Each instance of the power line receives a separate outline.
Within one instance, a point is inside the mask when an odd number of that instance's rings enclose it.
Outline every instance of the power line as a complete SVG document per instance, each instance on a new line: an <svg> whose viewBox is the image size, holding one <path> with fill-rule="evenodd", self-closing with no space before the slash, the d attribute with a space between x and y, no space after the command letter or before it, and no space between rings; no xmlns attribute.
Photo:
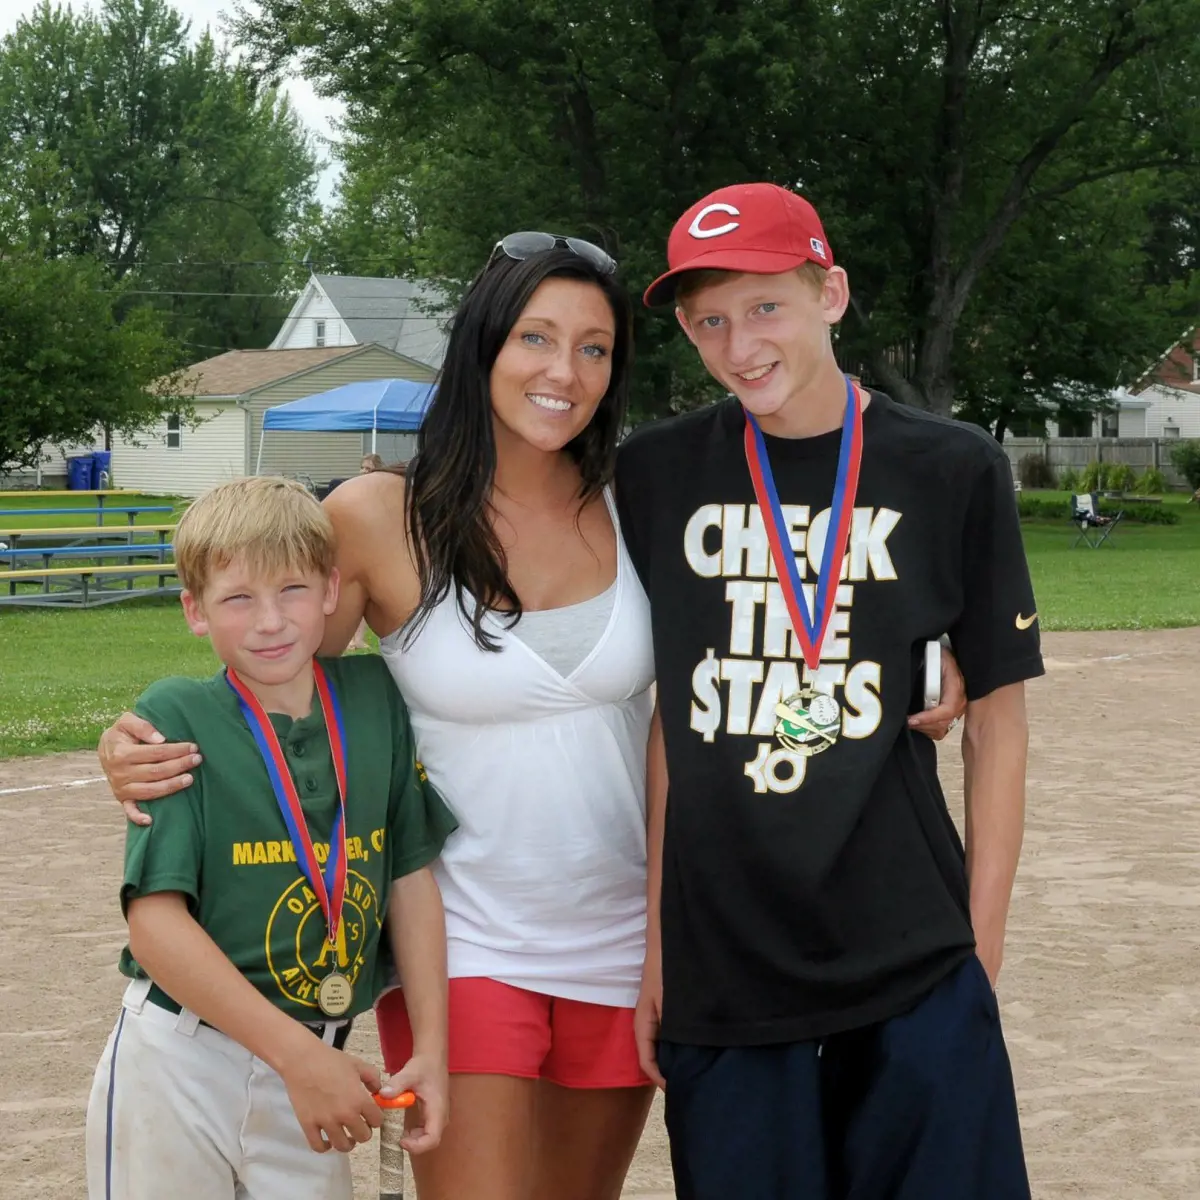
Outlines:
<svg viewBox="0 0 1200 1200"><path fill-rule="evenodd" d="M119 295L213 298L266 298L294 304L294 299L289 300L287 294L275 293L260 293L229 291L193 291L162 289L125 289ZM294 318L298 320L335 320L340 317L350 319L382 319L393 320L416 319L432 319L436 314L415 314L411 316L391 317L374 312L355 314L348 314L339 310L336 315L328 317L310 315ZM352 294L343 297L348 300L369 300L379 302L388 299L370 293Z"/></svg>
<svg viewBox="0 0 1200 1200"><path fill-rule="evenodd" d="M330 274L334 272L317 270L317 264L311 259L284 258L280 259L239 260L209 260L205 261L179 260L137 261L131 265L121 260L100 260L104 265L129 267L132 272L142 269L164 267L235 267L302 266L310 269L312 274ZM396 259L389 256L358 256L345 258L338 256L330 261L338 264L355 262L360 263L395 263Z"/></svg>

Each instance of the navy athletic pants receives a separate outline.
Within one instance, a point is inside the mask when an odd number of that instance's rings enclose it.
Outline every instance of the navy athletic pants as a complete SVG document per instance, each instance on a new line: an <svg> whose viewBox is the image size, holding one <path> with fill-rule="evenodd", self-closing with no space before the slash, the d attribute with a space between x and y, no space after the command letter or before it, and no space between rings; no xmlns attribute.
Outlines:
<svg viewBox="0 0 1200 1200"><path fill-rule="evenodd" d="M666 1116L678 1200L978 1200L1030 1200L1011 1070L1001 1031L998 1005L980 961L973 955L909 1012L884 1022L817 1041L755 1047L718 1048L660 1042L659 1064L667 1083Z"/></svg>

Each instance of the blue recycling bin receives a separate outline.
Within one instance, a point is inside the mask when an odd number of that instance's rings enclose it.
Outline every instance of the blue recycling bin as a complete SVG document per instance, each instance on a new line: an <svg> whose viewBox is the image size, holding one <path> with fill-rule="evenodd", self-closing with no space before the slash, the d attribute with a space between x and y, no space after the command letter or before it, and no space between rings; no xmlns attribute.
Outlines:
<svg viewBox="0 0 1200 1200"><path fill-rule="evenodd" d="M105 487L111 488L111 451L96 451L92 454L91 479L90 487L95 490ZM102 482L101 477L105 473L108 477L106 481Z"/></svg>
<svg viewBox="0 0 1200 1200"><path fill-rule="evenodd" d="M68 490L89 490L92 486L92 472L93 454L69 457L67 461L68 473Z"/></svg>

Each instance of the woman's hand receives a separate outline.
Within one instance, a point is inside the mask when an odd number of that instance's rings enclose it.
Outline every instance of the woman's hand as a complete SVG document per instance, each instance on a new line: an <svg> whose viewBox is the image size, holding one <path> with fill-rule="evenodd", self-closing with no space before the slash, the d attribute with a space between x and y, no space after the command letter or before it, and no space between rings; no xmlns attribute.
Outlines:
<svg viewBox="0 0 1200 1200"><path fill-rule="evenodd" d="M136 807L138 802L160 799L190 786L193 781L189 771L203 761L196 745L188 743L168 743L149 722L129 712L124 712L116 723L102 733L98 747L98 756L101 768L114 795L121 804L128 819L138 825L149 825L153 819Z"/></svg>
<svg viewBox="0 0 1200 1200"><path fill-rule="evenodd" d="M958 723L966 711L967 701L964 678L954 656L949 649L943 648L941 656L941 699L939 704L935 707L910 716L908 720L909 727L937 741L942 740Z"/></svg>

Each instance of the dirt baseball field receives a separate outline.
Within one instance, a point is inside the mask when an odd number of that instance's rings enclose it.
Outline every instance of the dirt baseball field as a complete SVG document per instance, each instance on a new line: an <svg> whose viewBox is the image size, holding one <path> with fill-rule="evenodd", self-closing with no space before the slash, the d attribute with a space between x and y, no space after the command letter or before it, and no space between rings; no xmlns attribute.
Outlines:
<svg viewBox="0 0 1200 1200"><path fill-rule="evenodd" d="M1200 675L1200 629L1167 632L1046 635L1048 676L1030 687L1032 737L1027 838L1016 889L1000 995L1020 1097L1034 1196L1041 1200L1194 1200L1200 1193L1200 752L1195 734ZM0 1028L0 1110L7 1132L0 1145L0 1199L79 1200L83 1197L83 1120L93 1068L115 1017L122 984L114 965L125 934L116 901L123 833L122 815L99 783L92 754L0 761L0 988L6 1018ZM625 1195L667 1200L671 1182L660 1111L655 1110ZM943 747L943 775L958 814L961 773L954 737ZM360 1195L371 1200L375 1192L373 1143L354 1154ZM359 1052L378 1059L373 1026L364 1020L352 1043Z"/></svg>

